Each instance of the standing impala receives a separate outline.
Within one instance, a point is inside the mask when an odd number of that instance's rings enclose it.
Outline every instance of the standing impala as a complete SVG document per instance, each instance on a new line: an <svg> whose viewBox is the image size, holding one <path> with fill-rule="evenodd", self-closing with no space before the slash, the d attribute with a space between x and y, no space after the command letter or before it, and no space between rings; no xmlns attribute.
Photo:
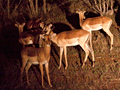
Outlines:
<svg viewBox="0 0 120 90"><path fill-rule="evenodd" d="M19 33L19 35L23 32L24 26L28 29L27 30L37 29L39 27L43 29L44 25L44 24L45 23L41 22L41 18L39 19L30 20L26 22L25 18L23 18L24 20L24 22L20 24L15 18L15 26L18 27Z"/></svg>
<svg viewBox="0 0 120 90"><path fill-rule="evenodd" d="M39 48L31 47L24 47L21 52L22 63L21 72L21 82L22 80L22 75L25 67L25 69L27 78L27 82L29 86L30 84L28 78L28 71L32 64L36 65L39 64L40 72L41 70L42 80L42 87L44 87L43 76L43 65L45 65L46 72L47 74L48 82L51 88L52 86L50 81L49 72L49 65L50 55L51 45L50 47L51 43L51 42L48 35L40 35L41 39L45 41L42 42L44 42L44 46L42 47L40 46ZM40 41L39 43L41 43Z"/></svg>
<svg viewBox="0 0 120 90"><path fill-rule="evenodd" d="M32 19L27 22L26 23L26 28L29 29L39 28L39 27L43 29L44 25L44 24L41 20L41 18L37 19L33 19L32 21Z"/></svg>
<svg viewBox="0 0 120 90"><path fill-rule="evenodd" d="M67 49L66 51L67 46L73 46L80 45L85 52L86 55L83 63L82 68L84 67L85 63L87 60L89 53L89 51L92 55L93 66L92 64L93 68L94 66L94 61L95 61L94 57L94 53L93 49L89 47L88 42L89 42L90 34L89 32L82 29L77 29L69 31L64 31L58 34L51 32L50 26L51 28L52 26L52 24L51 24L47 27L49 27L49 30L46 32L50 32L51 40L55 43L60 47L60 63L59 68L60 70L62 59L62 55L64 50L64 53L66 65L65 69L67 69L68 65L67 60Z"/></svg>
<svg viewBox="0 0 120 90"><path fill-rule="evenodd" d="M110 50L112 50L113 46L113 37L114 37L112 33L110 31L110 27L112 23L112 19L108 18L109 17L102 16L91 18L87 18L86 20L84 14L85 12L86 11L81 11L79 10L75 12L79 14L80 23L80 27L81 25L82 29L86 30L90 32L90 42L92 46L92 31L94 31L102 29L110 36L111 40L111 46Z"/></svg>
<svg viewBox="0 0 120 90"><path fill-rule="evenodd" d="M39 34L44 33L43 30L42 30L44 26L44 23L40 21L42 20L39 19L34 21L32 20L31 20L28 22L27 22L26 26L28 30L28 31L23 32L23 29L25 25L25 23L24 21L21 25L20 23L16 21L16 22L15 26L18 27L19 33L19 41L22 45L23 43L23 47L25 45L34 44L38 44ZM39 29L38 27L39 25L42 29Z"/></svg>

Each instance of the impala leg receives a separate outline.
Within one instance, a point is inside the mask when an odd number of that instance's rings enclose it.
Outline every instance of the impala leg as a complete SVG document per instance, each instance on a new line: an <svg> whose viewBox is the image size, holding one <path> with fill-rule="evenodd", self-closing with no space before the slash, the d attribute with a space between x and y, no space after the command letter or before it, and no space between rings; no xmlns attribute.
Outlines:
<svg viewBox="0 0 120 90"><path fill-rule="evenodd" d="M51 88L52 86L52 85L50 81L49 72L49 63L46 63L45 65L47 76L49 85L50 85Z"/></svg>
<svg viewBox="0 0 120 90"><path fill-rule="evenodd" d="M93 64L92 67L94 67L95 63L94 51L92 50L90 50L92 57Z"/></svg>
<svg viewBox="0 0 120 90"><path fill-rule="evenodd" d="M42 87L45 88L43 78L43 67L42 63L38 64L40 65L40 68L42 80Z"/></svg>
<svg viewBox="0 0 120 90"><path fill-rule="evenodd" d="M110 52L113 48L113 39L114 37L112 33L111 33L108 29L106 33L110 36L111 40L111 43Z"/></svg>
<svg viewBox="0 0 120 90"><path fill-rule="evenodd" d="M27 63L27 59L23 59L22 57L22 61L21 74L21 84L22 82L22 76L25 66Z"/></svg>
<svg viewBox="0 0 120 90"><path fill-rule="evenodd" d="M58 69L60 69L62 61L62 59L63 49L64 48L60 47L60 63Z"/></svg>
<svg viewBox="0 0 120 90"><path fill-rule="evenodd" d="M95 59L94 55L94 51L92 47L90 46L89 46L88 42L90 41L91 35L89 39L89 36L86 42L86 46L91 53L92 57L92 63L93 61L92 67L94 67ZM92 44L92 43L91 42L91 44Z"/></svg>
<svg viewBox="0 0 120 90"><path fill-rule="evenodd" d="M113 34L109 31L109 35L111 39L111 45L110 52L113 48L113 38L114 38Z"/></svg>
<svg viewBox="0 0 120 90"><path fill-rule="evenodd" d="M29 62L28 62L26 67L25 68L27 79L27 83L30 87L30 83L28 77L28 71L32 64Z"/></svg>
<svg viewBox="0 0 120 90"><path fill-rule="evenodd" d="M67 51L65 46L64 48L64 53L66 65L65 68L66 70L68 66L67 59Z"/></svg>
<svg viewBox="0 0 120 90"><path fill-rule="evenodd" d="M94 53L93 49L90 49L90 50L92 57L93 64L92 66L93 68L95 64L95 60Z"/></svg>
<svg viewBox="0 0 120 90"><path fill-rule="evenodd" d="M93 61L92 67L94 67L95 60L94 53L93 49L88 46L90 45L86 44L86 46L91 53L92 57L92 63Z"/></svg>
<svg viewBox="0 0 120 90"><path fill-rule="evenodd" d="M92 46L92 31L90 31L90 35L89 38L91 39L87 40L88 42L90 40L90 48L94 48Z"/></svg>
<svg viewBox="0 0 120 90"><path fill-rule="evenodd" d="M85 52L86 55L85 56L84 63L83 61L82 69L85 65L85 61L86 63L89 53L89 51L86 45L85 44L81 45L81 46Z"/></svg>

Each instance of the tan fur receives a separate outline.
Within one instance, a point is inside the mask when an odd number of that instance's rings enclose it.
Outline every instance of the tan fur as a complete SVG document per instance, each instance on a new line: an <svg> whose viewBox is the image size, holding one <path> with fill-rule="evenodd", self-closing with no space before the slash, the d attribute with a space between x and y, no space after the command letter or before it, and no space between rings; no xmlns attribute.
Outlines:
<svg viewBox="0 0 120 90"><path fill-rule="evenodd" d="M25 26L25 23L20 24L20 23L17 22L15 25L17 27L18 27L19 34L20 36L23 31L23 27Z"/></svg>
<svg viewBox="0 0 120 90"><path fill-rule="evenodd" d="M40 69L42 77L42 85L44 88L43 75L43 65L45 64L46 71L48 79L48 84L49 82L50 87L52 87L50 80L49 73L49 67L50 53L51 46L50 45L51 43L49 39L49 36L43 36L42 34L42 39L45 39L44 44L44 46L42 47L37 48L33 47L26 47L22 49L21 54L22 61L21 74L21 82L22 80L22 75L25 67L25 69L27 77L27 82L29 86L30 84L28 78L28 71L32 64L39 64Z"/></svg>
<svg viewBox="0 0 120 90"><path fill-rule="evenodd" d="M27 29L29 29L41 27L42 29L41 25L42 27L43 23L41 20L41 18L39 19L29 20L26 24Z"/></svg>
<svg viewBox="0 0 120 90"><path fill-rule="evenodd" d="M102 29L110 36L111 40L111 46L110 50L112 50L113 46L113 37L114 37L112 33L110 31L110 27L112 23L112 19L108 18L109 17L101 16L92 18L88 18L84 20L85 15L84 17L84 15L85 11L79 11L79 10L75 12L79 14L80 23L80 27L81 25L82 29L89 31L90 31L91 35L91 36L90 40L91 38L90 43L92 43L92 33L91 32L94 31Z"/></svg>
<svg viewBox="0 0 120 90"><path fill-rule="evenodd" d="M37 29L39 27L43 28L44 27L44 23L40 21L42 20L41 19L37 19L35 20L29 20L26 25L27 29L37 28L35 29L24 32L23 33L23 29L25 25L25 23L20 24L20 23L16 21L15 26L18 27L19 33L19 41L23 46L24 48L25 45L34 44L39 44L37 42L39 38L38 35L42 33L44 33ZM32 42L34 43L31 43Z"/></svg>
<svg viewBox="0 0 120 90"><path fill-rule="evenodd" d="M62 59L62 55L64 50L64 53L66 65L65 69L67 69L68 65L67 60L67 46L73 46L80 45L85 52L86 55L82 66L83 68L84 66L89 54L89 51L92 55L93 65L94 67L94 60L95 62L94 57L94 53L93 49L89 47L88 43L90 34L89 32L82 29L77 29L69 31L64 31L58 34L54 33L50 30L47 30L51 33L49 33L51 37L51 40L55 43L60 47L60 63L59 68L60 70ZM47 26L50 27L51 27L51 25Z"/></svg>

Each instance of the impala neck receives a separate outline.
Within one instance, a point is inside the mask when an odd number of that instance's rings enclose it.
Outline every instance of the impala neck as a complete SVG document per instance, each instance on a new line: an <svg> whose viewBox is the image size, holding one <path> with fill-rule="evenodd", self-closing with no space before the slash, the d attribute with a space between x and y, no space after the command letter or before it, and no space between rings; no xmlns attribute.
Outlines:
<svg viewBox="0 0 120 90"><path fill-rule="evenodd" d="M57 44L57 36L58 35L54 36L51 40L53 42Z"/></svg>
<svg viewBox="0 0 120 90"><path fill-rule="evenodd" d="M45 49L43 49L47 55L47 52L49 55L51 48L51 42L47 43L43 41L44 45L43 43L44 46L42 47Z"/></svg>
<svg viewBox="0 0 120 90"><path fill-rule="evenodd" d="M84 20L83 21L84 16L80 13L79 14L79 19L80 23L79 21L81 27L82 27Z"/></svg>
<svg viewBox="0 0 120 90"><path fill-rule="evenodd" d="M45 53L47 54L45 55L50 55L51 46L49 45L50 46L45 46L44 49Z"/></svg>
<svg viewBox="0 0 120 90"><path fill-rule="evenodd" d="M23 27L18 27L19 31L19 37L23 31Z"/></svg>

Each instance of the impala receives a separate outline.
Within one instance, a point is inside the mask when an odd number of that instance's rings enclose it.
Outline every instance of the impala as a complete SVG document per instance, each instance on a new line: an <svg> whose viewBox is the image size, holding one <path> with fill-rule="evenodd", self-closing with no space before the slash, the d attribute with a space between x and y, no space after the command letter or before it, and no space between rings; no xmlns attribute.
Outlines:
<svg viewBox="0 0 120 90"><path fill-rule="evenodd" d="M41 31L36 29L32 30L31 30L21 33L21 35L19 37L19 41L22 45L23 43L23 48L26 44L27 45L33 44L33 46L39 44L38 42L39 40L39 34L43 34L44 32L43 33L41 29Z"/></svg>
<svg viewBox="0 0 120 90"><path fill-rule="evenodd" d="M90 32L90 42L92 46L92 31L94 31L102 29L110 36L111 40L111 45L110 50L112 50L113 46L113 37L114 37L112 33L110 31L110 27L112 23L112 19L109 18L105 16L101 16L92 18L87 18L86 20L84 14L85 12L86 11L81 11L79 10L75 12L79 14L80 23L80 27L81 25L82 29L86 30Z"/></svg>
<svg viewBox="0 0 120 90"><path fill-rule="evenodd" d="M25 25L27 29L28 30L35 29L39 27L43 29L44 28L44 24L41 20L41 18L39 19L30 20L26 22L25 17L24 19L23 17L24 21L21 25L15 18L15 26L18 27L19 32L19 36L23 31Z"/></svg>
<svg viewBox="0 0 120 90"><path fill-rule="evenodd" d="M31 47L24 47L21 52L22 63L21 72L21 83L22 81L22 75L25 67L25 69L27 78L27 82L29 86L30 85L28 77L28 71L32 64L36 65L39 64L40 72L41 70L42 82L42 87L44 87L43 76L43 65L45 65L46 72L47 74L48 82L51 88L52 86L50 81L49 72L49 65L50 55L51 45L50 47L51 43L51 42L48 35L43 35L41 34L40 36L43 41L44 39L44 46L42 47L40 46L39 48Z"/></svg>
<svg viewBox="0 0 120 90"><path fill-rule="evenodd" d="M67 49L66 51L67 46L73 46L80 45L85 52L86 55L83 63L82 68L84 67L85 63L87 60L89 53L90 52L92 56L93 65L92 65L94 68L94 60L95 62L94 56L94 52L92 48L90 47L89 46L88 41L89 43L90 33L88 31L81 29L77 29L69 31L64 31L58 34L57 34L53 32L52 33L50 27L52 27L52 24L51 24L48 26L49 28L48 32L50 32L51 40L52 41L57 44L60 48L60 61L59 68L60 70L62 59L62 55L64 50L64 55L66 64L65 68L66 70L68 66L67 59Z"/></svg>
<svg viewBox="0 0 120 90"><path fill-rule="evenodd" d="M21 25L18 21L17 23L16 21L15 26L18 27L19 33L20 36L23 31L25 24L25 23L24 21Z"/></svg>
<svg viewBox="0 0 120 90"><path fill-rule="evenodd" d="M41 28L44 28L44 23L40 21L40 19L34 21L33 20L29 20L31 21L27 22L26 26L28 30L28 31L23 32L23 29L25 25L25 22L24 22L21 24L15 20L16 23L15 26L18 27L19 33L19 41L22 45L23 43L23 48L25 45L34 44L38 44L39 34L44 33L43 30L38 28L38 24Z"/></svg>
<svg viewBox="0 0 120 90"><path fill-rule="evenodd" d="M41 18L37 19L29 20L30 21L26 22L26 27L27 29L31 29L38 28L39 27L43 29L44 28L44 24L41 20Z"/></svg>

